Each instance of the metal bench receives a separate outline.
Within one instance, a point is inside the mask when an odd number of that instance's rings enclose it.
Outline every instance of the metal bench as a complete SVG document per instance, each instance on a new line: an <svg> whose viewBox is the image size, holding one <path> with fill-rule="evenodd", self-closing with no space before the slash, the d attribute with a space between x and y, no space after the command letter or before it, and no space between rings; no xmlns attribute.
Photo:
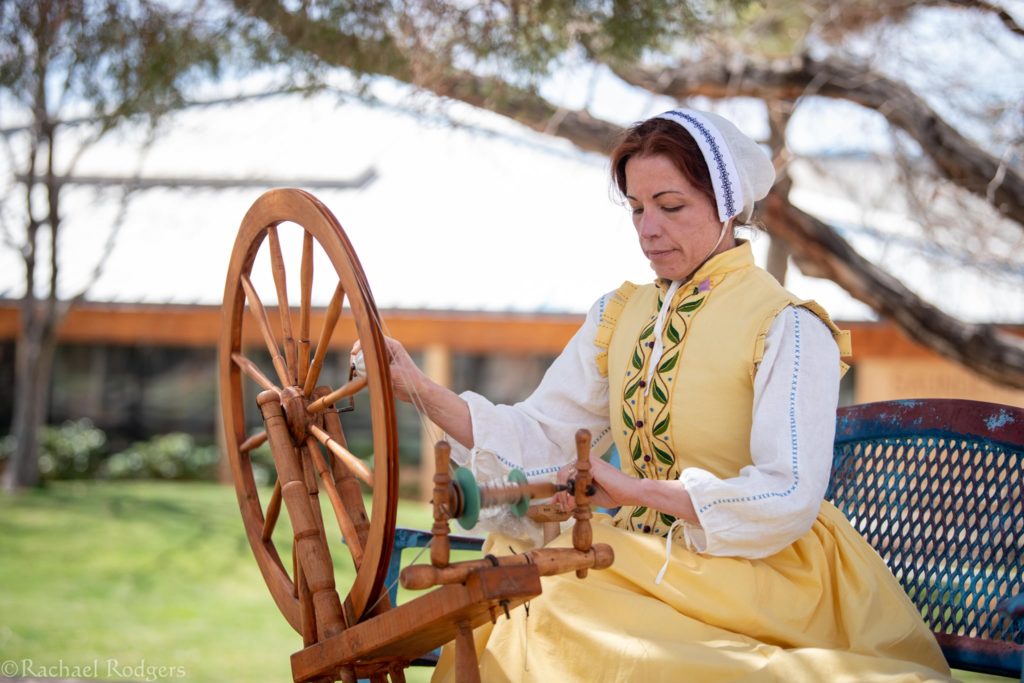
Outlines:
<svg viewBox="0 0 1024 683"><path fill-rule="evenodd" d="M931 626L952 668L1023 678L1021 661L1024 650L1024 493L1024 409L965 400L919 400L873 403L842 408L838 411L832 475L826 495L880 554ZM402 549L426 545L430 533L399 529L388 580L394 605ZM452 548L478 549L483 540L462 537ZM416 663L428 665L436 662L436 651Z"/></svg>
<svg viewBox="0 0 1024 683"><path fill-rule="evenodd" d="M931 627L951 667L1021 678L1024 647L1024 480L1024 409L966 400L910 400L866 404L839 409L832 475L826 495L883 558Z"/></svg>

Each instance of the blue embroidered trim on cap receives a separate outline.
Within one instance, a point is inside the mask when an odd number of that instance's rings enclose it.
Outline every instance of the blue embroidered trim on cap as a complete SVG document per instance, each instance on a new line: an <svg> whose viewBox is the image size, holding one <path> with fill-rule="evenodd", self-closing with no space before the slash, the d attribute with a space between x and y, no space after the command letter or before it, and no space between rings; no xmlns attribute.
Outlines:
<svg viewBox="0 0 1024 683"><path fill-rule="evenodd" d="M728 167L719 145L715 134L697 118L680 110L672 110L660 115L660 118L670 117L682 119L693 126L703 137L712 154L717 169L722 195L721 199L726 211L727 216L721 217L723 221L740 213L736 208L736 203L733 186Z"/></svg>
<svg viewBox="0 0 1024 683"><path fill-rule="evenodd" d="M716 138L703 123L691 115L676 111L670 113L685 119L698 129L708 143L715 160L724 196L724 202L729 216L736 215L735 203L731 179Z"/></svg>

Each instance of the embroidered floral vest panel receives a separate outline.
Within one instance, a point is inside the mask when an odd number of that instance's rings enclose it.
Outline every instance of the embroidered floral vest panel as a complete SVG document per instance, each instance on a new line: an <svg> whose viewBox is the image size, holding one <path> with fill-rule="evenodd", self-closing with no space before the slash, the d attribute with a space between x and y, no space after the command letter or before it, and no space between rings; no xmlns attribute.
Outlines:
<svg viewBox="0 0 1024 683"><path fill-rule="evenodd" d="M640 286L625 283L606 307L598 334L598 345L607 348L607 356L599 356L599 368L608 373L611 426L623 470L634 477L676 479L686 467L699 467L723 478L733 477L751 463L749 444L752 420L753 378L764 351L764 339L777 314L788 305L804 305L829 325L844 354L848 355L849 340L814 302L802 302L780 286L772 276L754 265L749 243L744 243L715 257L676 292L663 328L663 352L648 382L648 373L654 348L655 323L667 288L663 283ZM622 507L614 524L663 536L675 518L641 507Z"/></svg>

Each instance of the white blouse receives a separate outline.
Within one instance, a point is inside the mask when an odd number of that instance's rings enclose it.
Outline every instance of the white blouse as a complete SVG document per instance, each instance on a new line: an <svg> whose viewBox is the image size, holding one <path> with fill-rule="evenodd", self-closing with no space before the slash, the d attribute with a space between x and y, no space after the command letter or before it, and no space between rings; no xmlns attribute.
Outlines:
<svg viewBox="0 0 1024 683"><path fill-rule="evenodd" d="M808 532L818 513L830 474L839 382L839 356L829 328L804 308L787 307L775 320L766 339L764 356L755 376L750 450L753 462L735 477L723 479L694 466L679 473L700 520L700 526L685 525L682 532L690 549L711 555L756 558L774 554ZM521 468L529 478L553 478L555 472L575 457L575 432L582 427L593 433L593 455L602 455L611 445L607 379L597 372L595 336L608 293L594 304L581 328L549 368L537 389L525 400L512 406L496 405L474 392L462 393L470 408L475 447L470 451L453 442L453 460L471 468L482 482L503 477L511 468Z"/></svg>

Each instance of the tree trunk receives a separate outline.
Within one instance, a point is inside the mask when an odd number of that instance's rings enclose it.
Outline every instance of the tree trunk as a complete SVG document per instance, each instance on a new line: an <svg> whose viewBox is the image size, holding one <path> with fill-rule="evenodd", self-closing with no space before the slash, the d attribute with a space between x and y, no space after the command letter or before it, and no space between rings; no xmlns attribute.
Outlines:
<svg viewBox="0 0 1024 683"><path fill-rule="evenodd" d="M56 324L45 312L45 304L30 299L22 306L22 324L16 341L15 360L14 409L11 432L14 439L14 449L3 475L3 489L10 492L36 486L40 483L39 461L39 436L41 428L45 423L49 402L53 361L56 348ZM35 307L34 315L27 311Z"/></svg>

